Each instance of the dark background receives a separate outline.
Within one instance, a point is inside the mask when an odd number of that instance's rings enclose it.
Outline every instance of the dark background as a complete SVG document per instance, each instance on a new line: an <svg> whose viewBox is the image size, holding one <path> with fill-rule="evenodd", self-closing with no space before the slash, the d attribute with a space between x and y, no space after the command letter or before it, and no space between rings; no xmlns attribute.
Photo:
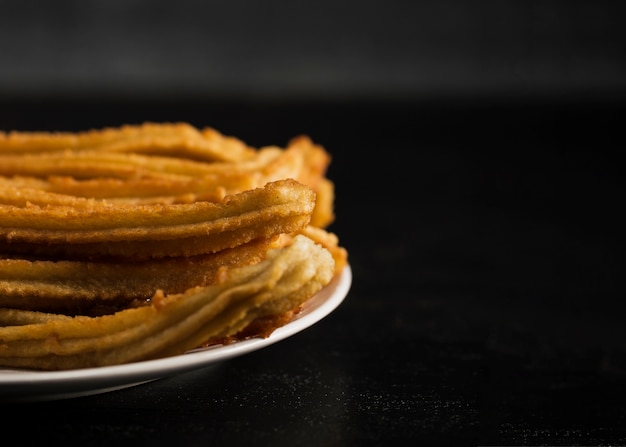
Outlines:
<svg viewBox="0 0 626 447"><path fill-rule="evenodd" d="M91 97L100 96L223 98L304 98L308 99L387 98L420 100L438 96L548 95L603 96L623 93L626 83L624 14L626 7L621 0L408 0L226 1L161 0L97 1L38 1L2 0L0 19L0 96L46 95Z"/></svg>
<svg viewBox="0 0 626 447"><path fill-rule="evenodd" d="M21 420L38 421L30 439L107 445L119 441L170 445L174 442L289 445L626 445L626 348L623 215L625 189L622 158L626 102L625 1L507 0L373 1L159 1L0 1L0 129L78 130L146 121L185 121L236 136L253 145L284 144L293 136L305 132L334 156L328 175L336 183L336 221L331 228L349 252L355 281L345 302L329 317L298 336L219 366L118 392L61 401L10 405L6 427Z"/></svg>

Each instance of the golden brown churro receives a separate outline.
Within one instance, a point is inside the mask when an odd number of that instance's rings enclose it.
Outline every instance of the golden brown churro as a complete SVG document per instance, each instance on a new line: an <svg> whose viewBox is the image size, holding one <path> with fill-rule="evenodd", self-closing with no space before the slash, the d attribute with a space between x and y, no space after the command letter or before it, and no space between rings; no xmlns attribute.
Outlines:
<svg viewBox="0 0 626 447"><path fill-rule="evenodd" d="M325 230L334 220L334 183L325 176L331 155L305 135L290 140L285 148L267 146L257 149L208 127L199 129L185 123L146 123L82 132L0 132L0 366L53 370L110 365L180 354L194 348L252 337L268 337L274 329L289 322L300 307L347 266L347 252L336 235Z"/></svg>
<svg viewBox="0 0 626 447"><path fill-rule="evenodd" d="M190 288L207 285L216 281L220 269L252 264L263 259L267 250L275 244L276 238L256 239L251 242L210 254L145 261L119 262L54 261L15 259L0 259L0 308L8 308L61 313L71 315L81 314L92 315L111 313L126 307L133 307L144 304L158 289L167 294L181 293Z"/></svg>
<svg viewBox="0 0 626 447"><path fill-rule="evenodd" d="M172 155L210 162L219 161L229 161L238 162L246 159L254 154L254 150L238 139L224 135L213 128L197 129L186 123L145 123L141 125L127 125L117 128L109 128L76 133L62 132L0 132L0 153L9 154L25 154L48 153L70 150L96 150L100 152L131 152L158 155Z"/></svg>
<svg viewBox="0 0 626 447"><path fill-rule="evenodd" d="M316 225L325 227L334 221L332 205L334 200L334 185L324 176L331 158L321 146L315 144L307 137L301 136L292 140L284 150L274 146L263 147L253 155L240 162L207 163L183 159L140 155L129 153L105 153L98 151L60 151L20 154L2 152L0 144L0 187L29 188L54 193L101 199L107 199L119 203L137 204L146 203L187 203L195 201L220 201L224 196L262 186L269 182L287 178L291 178L311 187L318 194L316 211L312 219Z"/></svg>
<svg viewBox="0 0 626 447"><path fill-rule="evenodd" d="M93 207L61 206L52 207L0 205L0 253L42 256L46 257L63 256L72 259L93 259L109 257L144 259L174 256L188 256L215 252L257 239L295 231L307 225L314 207L315 196L311 189L293 180L288 179L270 183L262 188L258 188L227 197L221 202L195 202L190 204L126 206L105 205ZM81 203L85 200L74 199Z"/></svg>
<svg viewBox="0 0 626 447"><path fill-rule="evenodd" d="M151 305L120 311L114 314L97 317L52 318L46 321L0 327L0 365L44 369L66 369L109 365L181 354L212 339L222 339L242 331L253 321L264 316L284 313L301 305L332 279L334 270L333 259L327 251L304 236L297 236L289 246L268 251L266 259L259 263L230 270L222 281L213 285L189 290L185 293L166 297L156 294Z"/></svg>

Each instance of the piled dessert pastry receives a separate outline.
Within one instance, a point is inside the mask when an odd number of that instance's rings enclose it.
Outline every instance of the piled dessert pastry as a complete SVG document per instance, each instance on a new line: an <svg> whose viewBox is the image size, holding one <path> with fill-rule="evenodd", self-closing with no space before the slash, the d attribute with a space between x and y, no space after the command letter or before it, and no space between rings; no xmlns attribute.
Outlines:
<svg viewBox="0 0 626 447"><path fill-rule="evenodd" d="M186 123L147 123L79 132L0 132L0 367L58 370L114 365L182 354L192 349L254 337L267 337L277 328L289 322L309 299L332 281L347 265L347 251L327 228L334 220L334 183L325 176L331 159L329 152L306 136L295 137L285 147L271 146L256 148L212 128L198 128Z"/></svg>

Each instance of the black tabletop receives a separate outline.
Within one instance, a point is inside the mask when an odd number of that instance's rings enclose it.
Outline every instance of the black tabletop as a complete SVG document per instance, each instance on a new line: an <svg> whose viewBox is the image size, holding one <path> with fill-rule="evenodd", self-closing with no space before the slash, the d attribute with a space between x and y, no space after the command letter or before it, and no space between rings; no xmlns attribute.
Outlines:
<svg viewBox="0 0 626 447"><path fill-rule="evenodd" d="M333 102L121 101L17 101L0 107L0 126L5 130L83 129L145 121L185 121L235 135L252 145L285 144L293 135L308 134L334 156L328 175L336 184L336 220L330 228L348 250L354 280L346 300L330 315L306 330L269 347L198 370L117 391L54 401L3 404L3 435L37 442L111 446L118 442L145 445L401 445L626 445L626 344L623 233L624 180L620 154L624 147L624 104L618 101L552 100L432 100L421 102Z"/></svg>

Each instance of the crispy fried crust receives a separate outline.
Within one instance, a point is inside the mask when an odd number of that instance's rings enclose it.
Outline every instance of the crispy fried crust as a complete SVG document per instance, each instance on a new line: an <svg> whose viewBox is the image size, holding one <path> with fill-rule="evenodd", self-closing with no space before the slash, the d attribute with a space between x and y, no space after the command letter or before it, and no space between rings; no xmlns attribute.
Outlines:
<svg viewBox="0 0 626 447"><path fill-rule="evenodd" d="M262 188L258 188L227 197L221 202L196 202L189 204L168 205L118 206L114 205L91 207L58 206L54 207L0 205L0 253L13 255L47 257L62 257L70 259L129 258L136 260L212 253L260 238L265 238L298 230L308 224L315 204L315 195L310 188L295 181L287 179L271 183Z"/></svg>
<svg viewBox="0 0 626 447"><path fill-rule="evenodd" d="M333 220L334 184L324 176L331 159L322 146L314 144L306 135L294 138L285 149L274 146L263 147L243 160L210 163L187 159L130 153L104 152L97 150L66 151L52 150L31 153L34 149L24 154L15 153L8 141L29 139L24 135L19 138L6 138L4 151L0 137L0 203L12 204L16 202L47 203L63 200L62 195L95 199L105 199L110 203L135 205L149 203L189 203L197 201L221 201L224 196L263 186L269 182L290 178L311 187L318 195L313 221L316 226L327 227ZM30 191L30 196L17 198L9 195L10 190L17 190L22 194Z"/></svg>
<svg viewBox="0 0 626 447"><path fill-rule="evenodd" d="M96 129L77 133L65 132L0 132L0 153L21 155L38 154L50 154L69 150L78 151L96 151L100 153L142 153L148 155L170 155L209 162L220 161L242 161L254 155L254 149L249 147L239 139L224 135L212 128L197 129L186 123L148 123L138 125L127 125L115 128Z"/></svg>
<svg viewBox="0 0 626 447"><path fill-rule="evenodd" d="M123 310L115 314L98 317L46 318L45 314L38 319L28 313L20 319L19 312L0 313L0 321L14 319L32 323L0 327L0 365L51 370L103 366L181 354L212 339L220 339L240 333L255 320L271 315L279 315L296 308L331 281L334 274L334 262L328 251L304 236L297 236L289 246L270 250L266 259L256 264L229 270L220 282L210 286L192 289L183 294L165 297L157 293L149 306Z"/></svg>
<svg viewBox="0 0 626 447"><path fill-rule="evenodd" d="M277 244L276 237L257 240L215 253L187 257L171 258L138 262L114 262L54 261L15 259L0 259L0 307L52 313L94 315L112 313L127 307L142 305L159 289L166 295L180 293L191 288L215 283L220 269L247 265L259 262L265 258L267 250Z"/></svg>
<svg viewBox="0 0 626 447"><path fill-rule="evenodd" d="M337 236L324 229L334 221L334 185L325 175L331 156L306 136L295 137L285 148L270 146L255 149L233 137L224 136L212 128L197 129L185 123L148 123L75 133L0 132L0 366L51 370L110 365L180 354L194 348L254 337L266 337L290 320L309 299L347 266L347 251L339 245Z"/></svg>

